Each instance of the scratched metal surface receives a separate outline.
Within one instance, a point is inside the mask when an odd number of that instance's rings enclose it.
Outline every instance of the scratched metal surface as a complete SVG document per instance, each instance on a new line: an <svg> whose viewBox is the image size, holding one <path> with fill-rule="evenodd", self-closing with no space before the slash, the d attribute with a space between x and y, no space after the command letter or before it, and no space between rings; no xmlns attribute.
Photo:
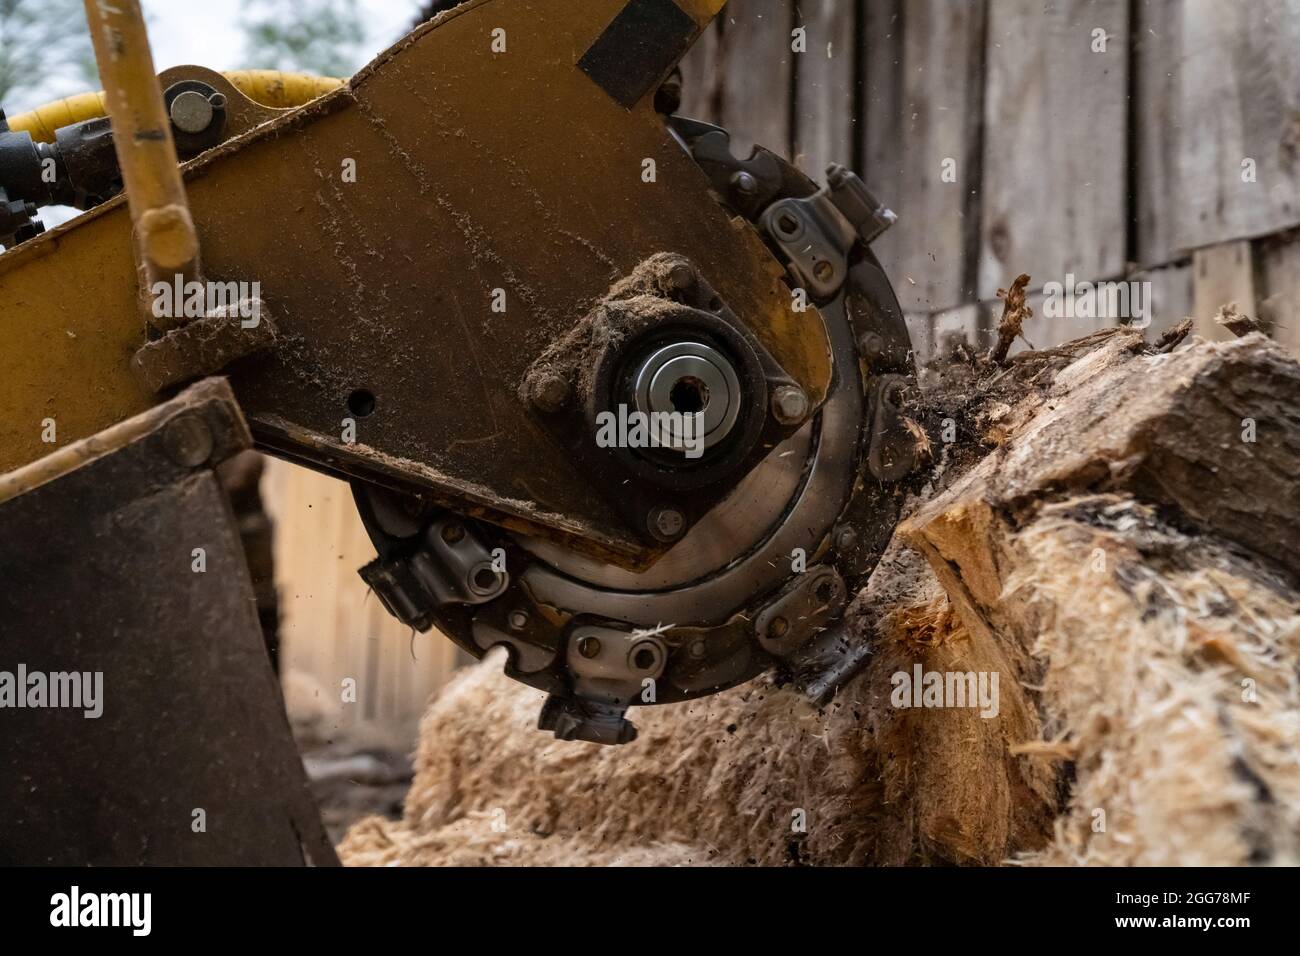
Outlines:
<svg viewBox="0 0 1300 956"><path fill-rule="evenodd" d="M612 282L652 253L669 249L689 256L790 372L818 399L829 380L829 356L821 323L792 311L780 268L751 229L734 224L708 194L706 179L664 130L648 97L629 112L573 66L622 6L621 0L486 0L411 35L335 94L214 150L187 168L188 187L209 278L256 281L283 335L275 354L235 369L232 380L260 444L319 467L430 490L434 496L505 523L624 558L644 551L515 396L522 372L544 346L578 319ZM129 356L143 339L125 209L117 202L0 260L0 299L9 346L0 357L0 396L22 415L0 422L0 469L40 455L39 420L52 414L68 438L86 435L150 403L126 371ZM377 397L374 415L359 420L355 446L340 440L348 394L366 388ZM508 54L491 53L491 29L506 29ZM655 184L640 179L646 157L658 164ZM355 160L358 181L342 183L343 160ZM507 312L491 311L492 291L506 292Z"/></svg>

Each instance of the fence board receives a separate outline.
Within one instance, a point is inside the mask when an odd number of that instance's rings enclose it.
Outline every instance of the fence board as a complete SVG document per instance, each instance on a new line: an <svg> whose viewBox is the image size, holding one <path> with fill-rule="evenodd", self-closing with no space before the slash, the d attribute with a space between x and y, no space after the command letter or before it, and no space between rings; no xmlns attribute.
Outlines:
<svg viewBox="0 0 1300 956"><path fill-rule="evenodd" d="M1258 316L1254 256L1251 241L1239 240L1196 250L1193 257L1193 306L1194 332L1203 338L1224 341L1234 338L1234 334L1213 320L1223 305L1235 305L1241 313L1251 316Z"/></svg>
<svg viewBox="0 0 1300 956"><path fill-rule="evenodd" d="M300 675L321 688L321 697L313 703L338 735L400 747L414 743L417 723L431 694L448 680L463 654L438 632L414 635L387 613L355 572L375 556L346 484L287 463L270 460L265 477L266 503L276 522L276 575L282 611L282 670L289 681ZM343 678L356 680L357 702L343 702L340 691Z"/></svg>
<svg viewBox="0 0 1300 956"><path fill-rule="evenodd" d="M877 250L888 272L893 273L904 310L936 312L975 299L974 264L978 246L980 135L982 112L983 36L986 9L983 0L954 5L944 0L906 0L902 7L902 54L897 106L900 125L894 144L898 158L887 166L890 181L880 183L881 195L901 219Z"/></svg>
<svg viewBox="0 0 1300 956"><path fill-rule="evenodd" d="M1260 307L1261 314L1266 311L1273 324L1272 335L1300 360L1300 234L1293 234L1278 240L1261 244L1256 254L1266 298Z"/></svg>
<svg viewBox="0 0 1300 956"><path fill-rule="evenodd" d="M863 116L860 124L862 169L858 170L870 189L888 204L896 205L893 195L903 178L904 158L902 147L903 119L901 113L903 81L903 0L872 0L864 5L863 18L859 26L860 36ZM886 233L875 246L878 255L897 244L896 236Z"/></svg>
<svg viewBox="0 0 1300 956"><path fill-rule="evenodd" d="M1134 97L1130 104L1134 154L1132 168L1136 220L1135 251L1137 262L1145 268L1155 268L1180 257L1175 235L1175 216L1179 203L1178 170L1181 129L1175 121L1182 70L1182 11L1184 0L1136 0L1134 10L1132 63Z"/></svg>
<svg viewBox="0 0 1300 956"><path fill-rule="evenodd" d="M721 24L718 47L719 67L721 72L720 121L731 133L733 153L745 157L754 143L760 144L784 156L793 154L793 140L791 99L793 87L793 54L791 48L791 32L793 21L793 0L731 0L720 14Z"/></svg>
<svg viewBox="0 0 1300 956"><path fill-rule="evenodd" d="M1184 0L1181 9L1181 38L1176 109L1165 121L1181 129L1176 200L1168 211L1175 217L1174 245L1187 250L1240 238L1254 237L1300 224L1300 55L1300 0L1253 0L1228 4L1218 0ZM1255 182L1244 182L1242 163L1248 159L1255 161Z"/></svg>
<svg viewBox="0 0 1300 956"><path fill-rule="evenodd" d="M1150 324L1146 331L1148 340L1154 340L1158 335L1194 314L1192 268L1190 262L1184 261L1175 264L1141 272L1133 276L1134 280L1150 284L1146 289L1149 296Z"/></svg>
<svg viewBox="0 0 1300 956"><path fill-rule="evenodd" d="M856 21L854 0L801 0L797 5L795 23L806 31L806 51L795 57L796 99L795 135L796 139L796 161L815 182L823 183L827 165L833 162L852 166L854 161L856 61Z"/></svg>
<svg viewBox="0 0 1300 956"><path fill-rule="evenodd" d="M718 64L719 23L716 19L698 39L681 63L683 78L683 94L680 115L712 123L718 123L718 99L720 79Z"/></svg>
<svg viewBox="0 0 1300 956"><path fill-rule="evenodd" d="M1126 187L1128 3L1124 0L990 0L987 45L979 294L989 300L1018 273L1029 272L1036 288L1071 273L1094 280L1120 275L1125 265L1127 208ZM1101 29L1107 37L1104 52L1093 52L1094 30Z"/></svg>

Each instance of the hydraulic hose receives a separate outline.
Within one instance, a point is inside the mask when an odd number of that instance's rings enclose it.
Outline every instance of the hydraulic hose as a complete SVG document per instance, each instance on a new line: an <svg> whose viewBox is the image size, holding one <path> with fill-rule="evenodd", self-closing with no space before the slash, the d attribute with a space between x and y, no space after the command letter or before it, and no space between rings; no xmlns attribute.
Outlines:
<svg viewBox="0 0 1300 956"><path fill-rule="evenodd" d="M343 79L272 70L246 70L227 72L223 74L232 85L252 101L269 108L294 108L305 104L343 85ZM83 93L48 103L9 119L9 128L14 132L27 131L35 142L54 142L56 129L107 115L104 93Z"/></svg>

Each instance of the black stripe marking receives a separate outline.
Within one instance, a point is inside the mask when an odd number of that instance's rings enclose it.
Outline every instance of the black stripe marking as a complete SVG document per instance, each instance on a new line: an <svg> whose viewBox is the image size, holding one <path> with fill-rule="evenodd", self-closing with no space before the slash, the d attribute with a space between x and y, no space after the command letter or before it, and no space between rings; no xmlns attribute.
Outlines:
<svg viewBox="0 0 1300 956"><path fill-rule="evenodd" d="M661 81L689 48L697 29L695 21L670 0L630 0L579 61L577 66L619 103L629 109Z"/></svg>

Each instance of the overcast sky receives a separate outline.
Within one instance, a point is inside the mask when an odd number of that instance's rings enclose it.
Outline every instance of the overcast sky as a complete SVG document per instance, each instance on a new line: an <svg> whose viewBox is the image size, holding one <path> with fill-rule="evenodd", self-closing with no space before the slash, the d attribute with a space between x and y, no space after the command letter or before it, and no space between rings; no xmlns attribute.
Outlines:
<svg viewBox="0 0 1300 956"><path fill-rule="evenodd" d="M261 65L246 62L243 53L244 41L240 28L241 0L142 0L146 12L155 65L160 72L172 66L194 64L218 70L255 68ZM358 67L392 44L406 32L421 5L420 0L357 0L367 34L366 49ZM26 92L3 104L10 116L59 97L83 91L81 82L72 82L65 76L54 76L39 89ZM80 20L74 28L86 30L84 20Z"/></svg>
<svg viewBox="0 0 1300 956"><path fill-rule="evenodd" d="M149 19L150 38L158 71L177 65L196 64L219 70L256 67L241 60L242 40L239 27L241 0L142 0ZM389 46L403 35L421 4L415 0L358 0L368 35L368 59Z"/></svg>

